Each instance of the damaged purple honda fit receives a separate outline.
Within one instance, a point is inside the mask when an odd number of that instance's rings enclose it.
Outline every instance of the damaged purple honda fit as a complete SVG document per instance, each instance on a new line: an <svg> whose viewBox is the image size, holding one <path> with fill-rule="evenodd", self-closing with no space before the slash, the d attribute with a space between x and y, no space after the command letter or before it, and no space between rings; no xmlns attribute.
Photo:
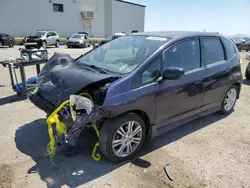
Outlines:
<svg viewBox="0 0 250 188"><path fill-rule="evenodd" d="M36 89L29 97L32 102L49 115L65 101L74 98L73 106L66 106L59 111L58 117L66 126L66 136L57 138L57 143L63 143L74 147L81 132L95 124L100 132L99 141L100 150L109 160L117 162L129 159L139 151L145 139L159 135L196 118L218 111L228 115L232 111L240 93L242 76L241 71L239 54L236 46L231 40L215 33L199 32L146 32L127 35L111 41L75 59L66 54L55 53L52 58L48 61L39 75ZM91 98L92 106L86 98ZM75 114L73 119L72 110ZM80 95L85 92L85 96Z"/></svg>

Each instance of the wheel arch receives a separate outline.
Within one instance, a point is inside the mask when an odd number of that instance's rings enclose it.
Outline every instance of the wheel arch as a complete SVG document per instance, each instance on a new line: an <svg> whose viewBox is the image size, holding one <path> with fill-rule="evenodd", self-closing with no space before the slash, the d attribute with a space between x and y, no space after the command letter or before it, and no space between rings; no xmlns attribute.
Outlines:
<svg viewBox="0 0 250 188"><path fill-rule="evenodd" d="M235 85L237 88L237 92L238 90L237 95L237 99L239 99L239 97L241 89L241 84L238 82L234 82L236 83L233 83L230 87L233 85Z"/></svg>
<svg viewBox="0 0 250 188"><path fill-rule="evenodd" d="M239 81L235 81L237 82L234 82L230 85L228 87L223 96L223 99L221 100L223 100L225 96L227 93L227 92L231 86L232 87L234 84L236 86L238 91L237 94L237 99L239 99L239 97L241 89L241 83Z"/></svg>
<svg viewBox="0 0 250 188"><path fill-rule="evenodd" d="M116 118L118 117L126 114L133 113L139 116L144 121L146 128L146 135L148 136L151 132L151 125L152 125L149 117L147 113L142 110L136 109L132 109L134 110L130 110L122 113L115 117Z"/></svg>

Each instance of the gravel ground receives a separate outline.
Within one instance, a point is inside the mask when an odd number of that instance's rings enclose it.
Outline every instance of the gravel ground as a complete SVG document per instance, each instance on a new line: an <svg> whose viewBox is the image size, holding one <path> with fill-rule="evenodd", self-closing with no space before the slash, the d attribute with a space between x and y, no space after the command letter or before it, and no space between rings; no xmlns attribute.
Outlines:
<svg viewBox="0 0 250 188"><path fill-rule="evenodd" d="M250 82L245 80L243 82L240 100L238 100L233 113L226 117L218 114L213 114L196 120L154 139L143 148L140 158L130 163L113 164L104 159L98 162L93 161L91 155L92 148L95 142L95 137L92 130L88 130L82 135L81 140L80 152L75 156L70 158L64 157L59 149L57 155L54 159L56 166L53 166L50 161L45 155L48 141L47 128L45 117L45 113L38 109L27 100L22 100L18 98L12 90L9 83L8 70L0 65L0 112L1 116L0 127L0 188L17 187L29 188L38 187L115 187L123 188L132 187L168 188L185 187L193 188L214 187L223 188L250 187L250 111L248 111L250 104ZM89 49L67 49L63 46L58 49L54 48L48 48L51 56L56 51L70 53L74 58ZM4 48L0 48L0 61L5 59L5 57L19 57L18 46L12 49ZM167 161L170 165L172 174L174 181L169 181L163 169ZM247 62L245 59L246 52L241 52L242 62L242 72L244 73ZM28 76L34 76L35 72L35 68L29 68L27 71Z"/></svg>

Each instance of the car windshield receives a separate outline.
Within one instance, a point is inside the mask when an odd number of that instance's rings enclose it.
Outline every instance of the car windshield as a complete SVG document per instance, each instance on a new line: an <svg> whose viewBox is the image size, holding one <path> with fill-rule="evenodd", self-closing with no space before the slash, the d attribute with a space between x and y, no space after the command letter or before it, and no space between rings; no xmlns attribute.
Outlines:
<svg viewBox="0 0 250 188"><path fill-rule="evenodd" d="M74 34L76 35L71 36L71 38L84 38L84 35L78 34Z"/></svg>
<svg viewBox="0 0 250 188"><path fill-rule="evenodd" d="M93 65L97 67L101 68L113 73L121 74L125 74L130 72L133 70L141 63L161 46L166 43L168 39L164 37L160 37L128 35L128 36L121 37L115 40L113 40L97 48L83 56L84 57L79 58L78 62L83 65Z"/></svg>
<svg viewBox="0 0 250 188"><path fill-rule="evenodd" d="M38 31L35 32L31 34L31 36L35 36L40 37L44 35L45 35L46 32Z"/></svg>

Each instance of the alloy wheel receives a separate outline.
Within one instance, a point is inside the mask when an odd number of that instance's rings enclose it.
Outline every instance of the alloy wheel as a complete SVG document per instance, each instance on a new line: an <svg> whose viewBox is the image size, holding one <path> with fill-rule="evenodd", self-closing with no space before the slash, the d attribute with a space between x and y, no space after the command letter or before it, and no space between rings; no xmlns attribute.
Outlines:
<svg viewBox="0 0 250 188"><path fill-rule="evenodd" d="M113 138L112 144L112 148L115 155L119 157L126 157L133 153L141 143L143 134L141 125L138 122L134 121L128 121L119 128L115 134Z"/></svg>
<svg viewBox="0 0 250 188"><path fill-rule="evenodd" d="M224 103L224 108L226 111L230 111L233 107L235 103L237 96L237 92L235 88L231 88L228 92L225 98Z"/></svg>

